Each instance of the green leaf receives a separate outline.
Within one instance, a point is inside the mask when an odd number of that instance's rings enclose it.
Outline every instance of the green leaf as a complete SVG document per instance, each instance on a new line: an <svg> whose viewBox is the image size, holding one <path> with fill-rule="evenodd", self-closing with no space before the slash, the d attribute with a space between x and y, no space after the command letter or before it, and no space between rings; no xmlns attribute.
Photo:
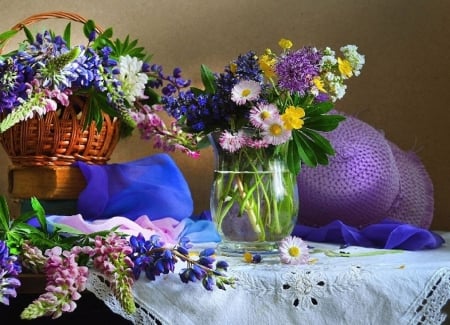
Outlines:
<svg viewBox="0 0 450 325"><path fill-rule="evenodd" d="M305 164L311 167L313 167L317 166L317 158L314 152L305 140L303 135L298 132L294 132L292 133L294 142L300 158Z"/></svg>
<svg viewBox="0 0 450 325"><path fill-rule="evenodd" d="M30 202L31 200L31 205L34 211L35 212L40 226L43 231L47 232L47 222L44 208L42 206L36 197L31 197Z"/></svg>
<svg viewBox="0 0 450 325"><path fill-rule="evenodd" d="M108 39L112 37L113 35L113 30L110 26L110 28L108 28L101 33L101 37L104 38L108 38Z"/></svg>
<svg viewBox="0 0 450 325"><path fill-rule="evenodd" d="M2 48L7 41L18 33L18 31L14 30L10 30L5 32L4 32L0 34L0 49Z"/></svg>
<svg viewBox="0 0 450 325"><path fill-rule="evenodd" d="M328 113L330 111L334 108L334 104L331 102L319 102L321 103L314 104L306 107L305 109L307 113L305 114L309 117L316 116Z"/></svg>
<svg viewBox="0 0 450 325"><path fill-rule="evenodd" d="M6 200L2 195L0 198L0 225L1 229L5 231L9 230L10 224L10 215L8 205Z"/></svg>
<svg viewBox="0 0 450 325"><path fill-rule="evenodd" d="M68 48L70 48L71 40L71 23L68 23L65 28L63 34L63 39L64 39L66 43Z"/></svg>
<svg viewBox="0 0 450 325"><path fill-rule="evenodd" d="M62 233L75 234L84 234L84 233L77 229L67 225L58 223L54 223L53 225L54 227L58 232L59 233L64 232Z"/></svg>
<svg viewBox="0 0 450 325"><path fill-rule="evenodd" d="M294 141L290 141L288 144L287 155L287 162L288 168L293 174L297 175L300 171L302 162L295 143Z"/></svg>
<svg viewBox="0 0 450 325"><path fill-rule="evenodd" d="M341 121L345 120L345 117L340 115L321 115L317 116L313 116L304 120L304 127L315 130L320 131L325 131L325 132L334 130L339 124Z"/></svg>
<svg viewBox="0 0 450 325"><path fill-rule="evenodd" d="M23 29L27 39L28 43L32 44L33 42L34 44L35 39L33 33L25 26L24 25Z"/></svg>
<svg viewBox="0 0 450 325"><path fill-rule="evenodd" d="M83 32L86 38L90 38L92 32L95 31L95 24L93 20L88 20L83 26Z"/></svg>
<svg viewBox="0 0 450 325"><path fill-rule="evenodd" d="M327 154L324 151L318 144L310 139L311 138L304 137L303 139L308 145L311 149L314 154L316 158L317 164L323 165L327 165L329 162Z"/></svg>
<svg viewBox="0 0 450 325"><path fill-rule="evenodd" d="M28 211L23 213L18 217L12 220L12 222L11 229L16 227L18 224L27 222L36 215L35 211Z"/></svg>
<svg viewBox="0 0 450 325"><path fill-rule="evenodd" d="M209 69L206 65L202 64L200 69L202 82L205 87L205 91L208 93L213 94L216 92L216 84L213 72Z"/></svg>
<svg viewBox="0 0 450 325"><path fill-rule="evenodd" d="M197 142L197 149L203 149L208 147L212 144L206 135L201 136L198 134L197 133L197 137L199 137L199 140Z"/></svg>
<svg viewBox="0 0 450 325"><path fill-rule="evenodd" d="M102 110L105 110L109 108L109 105L103 105L106 100L103 95L98 93L92 92L89 97L89 102L88 106L90 108L87 112L86 119L83 128L87 129L93 121L96 123L96 129L100 132L102 128L103 122Z"/></svg>
<svg viewBox="0 0 450 325"><path fill-rule="evenodd" d="M190 90L197 96L203 94L207 93L205 91L205 90L197 88L198 87L191 87Z"/></svg>
<svg viewBox="0 0 450 325"><path fill-rule="evenodd" d="M327 139L318 133L313 130L302 128L301 131L303 133L307 136L313 141L320 147L322 151L329 155L333 155L336 153L335 152L331 144L328 139Z"/></svg>

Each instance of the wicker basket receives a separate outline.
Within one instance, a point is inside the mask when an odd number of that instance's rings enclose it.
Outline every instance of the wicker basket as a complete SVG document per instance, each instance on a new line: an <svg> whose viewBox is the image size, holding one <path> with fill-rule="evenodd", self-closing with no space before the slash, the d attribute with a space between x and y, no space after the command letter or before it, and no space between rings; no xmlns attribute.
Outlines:
<svg viewBox="0 0 450 325"><path fill-rule="evenodd" d="M88 127L84 129L86 115L87 103L87 97L71 96L69 107L62 107L54 112L49 112L44 115L23 121L0 134L0 142L15 166L59 166L70 165L75 161L81 161L94 164L104 164L109 160L112 153L119 140L120 130L119 120L103 114L104 120L100 132L94 122ZM32 23L51 18L60 18L82 23L86 23L86 19L76 14L58 11L33 15L16 24L12 29L19 30ZM97 27L97 31L102 32L101 28ZM0 115L0 120L4 117Z"/></svg>

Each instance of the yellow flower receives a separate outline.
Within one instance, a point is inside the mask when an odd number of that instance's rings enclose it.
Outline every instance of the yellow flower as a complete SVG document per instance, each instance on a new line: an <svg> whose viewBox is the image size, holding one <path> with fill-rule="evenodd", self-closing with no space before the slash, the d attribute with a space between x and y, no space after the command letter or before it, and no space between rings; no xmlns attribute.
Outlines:
<svg viewBox="0 0 450 325"><path fill-rule="evenodd" d="M249 252L245 252L244 255L244 261L248 263L251 263L253 258L253 255Z"/></svg>
<svg viewBox="0 0 450 325"><path fill-rule="evenodd" d="M352 77L353 73L353 71L351 65L349 61L344 59L344 60L338 57L338 68L341 74L342 75L348 78Z"/></svg>
<svg viewBox="0 0 450 325"><path fill-rule="evenodd" d="M279 46L284 50L290 49L293 45L293 44L290 40L282 38L278 43Z"/></svg>
<svg viewBox="0 0 450 325"><path fill-rule="evenodd" d="M275 62L276 64L276 59L269 54L263 54L259 59L259 65L265 76L265 77L269 79L274 77L275 75L274 68Z"/></svg>
<svg viewBox="0 0 450 325"><path fill-rule="evenodd" d="M237 70L237 64L233 62L234 63L230 63L230 70L232 74L235 74Z"/></svg>
<svg viewBox="0 0 450 325"><path fill-rule="evenodd" d="M313 78L313 82L317 89L322 92L326 93L326 91L324 87L324 83L322 79L321 80L320 76L316 76Z"/></svg>
<svg viewBox="0 0 450 325"><path fill-rule="evenodd" d="M266 48L265 53L267 55L271 57L275 56L274 55L270 48Z"/></svg>
<svg viewBox="0 0 450 325"><path fill-rule="evenodd" d="M301 119L305 116L305 112L304 109L300 107L291 106L290 105L282 116L281 114L281 118L284 124L284 127L289 130L302 128L304 121Z"/></svg>

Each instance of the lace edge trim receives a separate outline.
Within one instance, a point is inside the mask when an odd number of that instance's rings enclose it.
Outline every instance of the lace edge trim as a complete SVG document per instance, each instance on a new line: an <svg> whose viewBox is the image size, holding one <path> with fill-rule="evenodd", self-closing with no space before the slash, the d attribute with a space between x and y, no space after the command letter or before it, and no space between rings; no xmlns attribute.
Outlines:
<svg viewBox="0 0 450 325"><path fill-rule="evenodd" d="M450 269L446 268L441 268L435 272L431 279L429 280L421 294L419 295L411 305L404 316L413 314L412 318L406 323L409 324L419 325L432 324L441 324L446 320L447 316L442 310L442 309L450 299Z"/></svg>

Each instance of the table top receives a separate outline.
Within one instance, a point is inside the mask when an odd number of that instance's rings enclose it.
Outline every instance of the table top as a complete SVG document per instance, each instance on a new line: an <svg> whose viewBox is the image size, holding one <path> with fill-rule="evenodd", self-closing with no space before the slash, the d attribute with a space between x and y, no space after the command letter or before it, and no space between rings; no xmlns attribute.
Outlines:
<svg viewBox="0 0 450 325"><path fill-rule="evenodd" d="M314 263L303 265L291 265L281 264L277 256L265 258L258 264L245 263L241 257L223 257L230 265L227 274L238 279L234 289L206 291L199 283L182 283L179 279L177 270L152 282L142 278L134 284L133 291L138 311L132 315L125 314L98 274L91 275L88 288L108 305L112 311L138 324L259 324L396 324L442 324L447 316L440 311L450 298L450 238L450 233L440 233L446 241L440 248L430 250L410 251L380 250L353 246L345 248L345 253L349 253L347 257L332 255L343 250L337 245L308 242L317 251L311 255ZM185 265L176 265L180 270Z"/></svg>

